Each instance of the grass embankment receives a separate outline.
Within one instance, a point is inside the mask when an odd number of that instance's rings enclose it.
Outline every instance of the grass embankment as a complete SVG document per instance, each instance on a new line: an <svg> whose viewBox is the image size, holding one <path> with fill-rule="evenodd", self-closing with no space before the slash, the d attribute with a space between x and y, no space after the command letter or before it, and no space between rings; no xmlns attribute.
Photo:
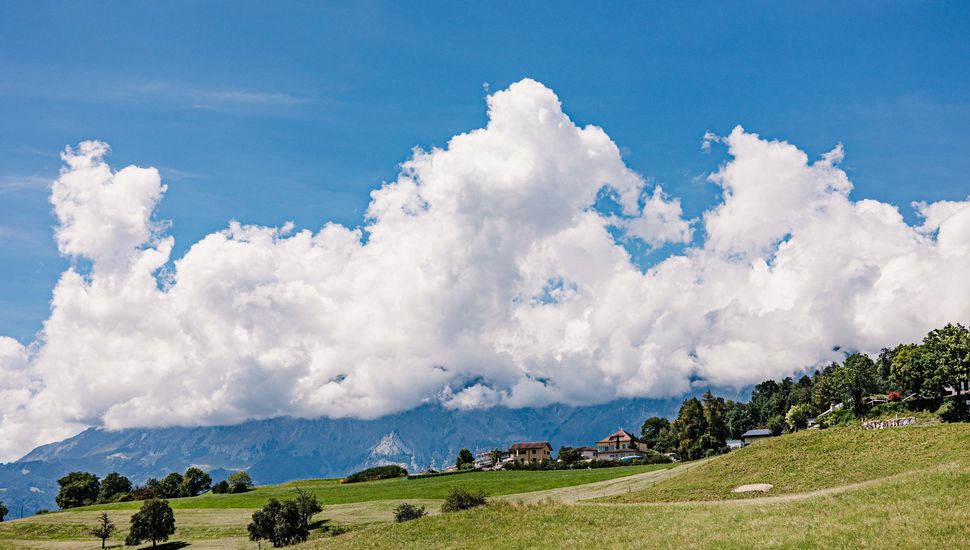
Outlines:
<svg viewBox="0 0 970 550"><path fill-rule="evenodd" d="M521 507L503 503L456 514L431 517L403 524L373 527L326 540L312 541L304 547L336 549L377 548L453 549L535 547L564 548L748 548L759 547L812 548L956 548L965 546L970 535L970 512L965 501L970 488L970 467L964 455L964 462L954 462L877 482L860 489L841 493L793 500L672 503L628 505L612 504L582 504L578 505L544 504ZM682 475L693 478L693 470Z"/></svg>
<svg viewBox="0 0 970 550"><path fill-rule="evenodd" d="M767 494L771 496L799 493L871 480L938 465L951 461L970 458L970 424L938 424L879 430L865 430L854 428L804 431L759 442L694 469L687 475L681 475L647 489L611 498L609 502L658 502L739 499L766 496L762 493L731 493L733 488L747 484L768 483L774 486Z"/></svg>

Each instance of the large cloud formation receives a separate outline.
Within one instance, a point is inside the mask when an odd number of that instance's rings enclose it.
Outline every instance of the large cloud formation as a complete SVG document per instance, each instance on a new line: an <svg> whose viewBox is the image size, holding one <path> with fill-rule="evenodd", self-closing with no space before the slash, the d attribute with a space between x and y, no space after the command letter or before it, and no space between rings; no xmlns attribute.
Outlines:
<svg viewBox="0 0 970 550"><path fill-rule="evenodd" d="M723 189L723 200L697 220L684 220L679 202L626 167L615 144L598 126L577 127L564 115L554 92L528 79L490 97L488 126L450 139L446 148L415 152L395 181L373 191L363 230L328 224L317 232L230 223L228 229L208 235L167 268L173 241L152 213L166 190L156 170L129 167L114 173L104 161L107 145L90 141L63 153L65 165L51 192L59 251L89 268L66 270L54 289L51 314L38 341L26 347L9 338L0 338L0 457L10 460L37 444L65 437L94 424L108 427L219 424L279 415L375 417L435 399L457 408L599 402L622 396L675 396L698 384L735 388L839 358L837 348L868 351L917 338L931 328L970 317L970 202L914 203L926 223L909 226L894 205L852 198L839 147L813 163L792 144L766 140L739 127L721 139L732 158L709 178ZM684 242L684 251L642 271L621 244L635 238L654 248ZM595 206L606 195L616 200L611 213Z"/></svg>

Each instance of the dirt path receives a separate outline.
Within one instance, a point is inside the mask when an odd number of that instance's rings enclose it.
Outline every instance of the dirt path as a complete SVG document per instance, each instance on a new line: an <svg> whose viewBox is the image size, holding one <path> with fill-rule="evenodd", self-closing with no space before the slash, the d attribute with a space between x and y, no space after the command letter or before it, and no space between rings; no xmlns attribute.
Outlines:
<svg viewBox="0 0 970 550"><path fill-rule="evenodd" d="M496 496L493 500L527 504L537 503L546 500L554 500L566 503L575 503L579 501L603 497L615 496L620 494L642 490L701 465L708 463L715 458L678 465L672 468L641 473L592 483L533 492Z"/></svg>

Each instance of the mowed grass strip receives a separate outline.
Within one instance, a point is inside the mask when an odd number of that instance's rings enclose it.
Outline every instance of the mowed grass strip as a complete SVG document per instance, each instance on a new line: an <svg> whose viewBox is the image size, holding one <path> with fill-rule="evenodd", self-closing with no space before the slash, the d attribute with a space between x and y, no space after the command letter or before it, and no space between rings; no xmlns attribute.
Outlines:
<svg viewBox="0 0 970 550"><path fill-rule="evenodd" d="M209 493L197 497L168 499L173 509L237 508L255 509L261 507L271 498L294 498L296 487L314 493L323 505L353 503L380 500L423 499L442 499L455 487L459 486L474 491L483 490L493 496L560 488L606 480L667 468L673 465L657 465L627 466L608 468L553 471L488 471L412 480L402 478L346 484L342 484L336 479L305 480L272 486L259 487L247 493L218 495ZM141 502L126 502L84 507L77 510L133 510L141 507Z"/></svg>
<svg viewBox="0 0 970 550"><path fill-rule="evenodd" d="M503 502L486 508L425 518L403 524L376 526L326 540L313 541L302 547L336 549L412 548L416 549L541 548L594 548L615 549L638 548L885 548L964 548L970 535L970 513L965 496L970 492L970 468L965 462L948 464L873 483L861 489L832 495L770 503L671 503L651 505L540 504L521 507Z"/></svg>
<svg viewBox="0 0 970 550"><path fill-rule="evenodd" d="M0 549L4 546L1 541L15 540L24 541L34 540L65 541L71 540L82 541L95 540L89 531L97 524L101 512L88 510L82 511L71 511L47 514L0 523ZM246 526L251 517L251 511L239 509L208 509L204 510L175 510L177 532L175 540L207 540L247 536ZM129 522L133 511L107 511L111 520L118 529L110 540L123 541L130 526Z"/></svg>
<svg viewBox="0 0 970 550"><path fill-rule="evenodd" d="M970 454L970 424L937 424L878 430L865 430L854 428L804 431L759 442L697 467L648 489L608 498L603 502L659 502L737 499L766 496L765 493L732 493L732 489L744 484L767 483L775 486L766 494L770 496L799 493L877 479L967 458Z"/></svg>

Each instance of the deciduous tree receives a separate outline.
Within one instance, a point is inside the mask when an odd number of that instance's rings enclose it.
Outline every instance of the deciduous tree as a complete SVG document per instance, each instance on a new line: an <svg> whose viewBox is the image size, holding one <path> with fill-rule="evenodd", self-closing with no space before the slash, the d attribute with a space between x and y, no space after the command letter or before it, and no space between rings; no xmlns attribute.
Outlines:
<svg viewBox="0 0 970 550"><path fill-rule="evenodd" d="M154 548L158 541L166 541L175 531L175 520L173 511L168 502L160 499L154 498L144 502L140 510L131 517L130 528L125 545L137 545L146 540L151 541Z"/></svg>
<svg viewBox="0 0 970 550"><path fill-rule="evenodd" d="M182 479L182 493L186 496L193 497L210 488L212 481L210 475L196 467L189 467L186 471Z"/></svg>
<svg viewBox="0 0 970 550"><path fill-rule="evenodd" d="M105 503L110 502L119 496L131 493L133 487L131 481L126 477L116 472L112 472L105 476L101 482L99 494L97 500L101 503Z"/></svg>
<svg viewBox="0 0 970 550"><path fill-rule="evenodd" d="M100 484L98 478L93 474L85 472L76 471L68 474L59 479L58 483L60 487L59 492L55 500L59 507L65 509L93 504L97 501L100 490Z"/></svg>

